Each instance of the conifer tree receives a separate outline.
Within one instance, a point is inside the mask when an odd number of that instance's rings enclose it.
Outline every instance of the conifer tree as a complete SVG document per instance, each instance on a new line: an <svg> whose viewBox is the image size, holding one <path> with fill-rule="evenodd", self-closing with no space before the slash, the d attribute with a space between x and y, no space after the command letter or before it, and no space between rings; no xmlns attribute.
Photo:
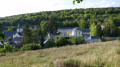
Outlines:
<svg viewBox="0 0 120 67"><path fill-rule="evenodd" d="M29 28L29 25L27 24L25 24L23 29L23 33L22 44L23 45L27 44L32 43L33 39L32 41L32 32Z"/></svg>

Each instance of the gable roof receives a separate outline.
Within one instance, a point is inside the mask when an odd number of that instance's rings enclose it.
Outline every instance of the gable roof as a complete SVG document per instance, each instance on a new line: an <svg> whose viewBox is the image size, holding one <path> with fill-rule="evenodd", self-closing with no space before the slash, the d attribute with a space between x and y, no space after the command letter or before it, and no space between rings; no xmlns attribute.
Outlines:
<svg viewBox="0 0 120 67"><path fill-rule="evenodd" d="M6 40L8 37L13 37L13 33L14 34L17 32L15 31L4 31L5 37Z"/></svg>
<svg viewBox="0 0 120 67"><path fill-rule="evenodd" d="M13 41L21 41L22 39L22 37L17 37L12 40Z"/></svg>
<svg viewBox="0 0 120 67"><path fill-rule="evenodd" d="M18 35L22 36L22 32L17 32Z"/></svg>
<svg viewBox="0 0 120 67"><path fill-rule="evenodd" d="M102 39L98 36L91 36L91 39Z"/></svg>

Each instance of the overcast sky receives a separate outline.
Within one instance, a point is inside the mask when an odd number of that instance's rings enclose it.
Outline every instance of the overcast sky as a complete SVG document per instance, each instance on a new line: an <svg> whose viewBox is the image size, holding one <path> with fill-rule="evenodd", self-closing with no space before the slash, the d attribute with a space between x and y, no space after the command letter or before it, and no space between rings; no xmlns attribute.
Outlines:
<svg viewBox="0 0 120 67"><path fill-rule="evenodd" d="M103 7L120 7L120 0L84 0L82 3L73 5L73 0L0 0L0 17L2 17L21 14L28 13L30 13L44 11L48 11L59 10L68 9L83 8L96 8L100 7L98 8Z"/></svg>

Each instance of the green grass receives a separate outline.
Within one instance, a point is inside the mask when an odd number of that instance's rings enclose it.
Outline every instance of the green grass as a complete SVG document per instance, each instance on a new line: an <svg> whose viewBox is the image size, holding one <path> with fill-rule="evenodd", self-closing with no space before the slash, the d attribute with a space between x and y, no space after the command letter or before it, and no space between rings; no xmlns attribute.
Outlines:
<svg viewBox="0 0 120 67"><path fill-rule="evenodd" d="M61 47L57 48L57 47L47 49L43 49L32 51L22 51L11 53L6 53L8 54L1 53L0 56L0 67L120 67L120 42L118 41L110 41L108 42L103 42L91 44L74 45L70 46Z"/></svg>

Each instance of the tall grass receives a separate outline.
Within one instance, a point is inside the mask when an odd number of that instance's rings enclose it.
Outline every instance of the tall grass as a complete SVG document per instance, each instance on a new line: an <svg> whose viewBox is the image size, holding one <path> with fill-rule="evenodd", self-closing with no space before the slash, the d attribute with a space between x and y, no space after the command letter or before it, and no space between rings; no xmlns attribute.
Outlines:
<svg viewBox="0 0 120 67"><path fill-rule="evenodd" d="M34 51L33 50L31 51L20 51L11 53L7 53L4 55L0 54L1 55L0 58L1 62L0 60L0 67L120 67L120 42L118 41L111 41L109 42L103 42L91 44L78 45L74 45L70 46L62 47L57 48L57 47L45 49L42 49Z"/></svg>

